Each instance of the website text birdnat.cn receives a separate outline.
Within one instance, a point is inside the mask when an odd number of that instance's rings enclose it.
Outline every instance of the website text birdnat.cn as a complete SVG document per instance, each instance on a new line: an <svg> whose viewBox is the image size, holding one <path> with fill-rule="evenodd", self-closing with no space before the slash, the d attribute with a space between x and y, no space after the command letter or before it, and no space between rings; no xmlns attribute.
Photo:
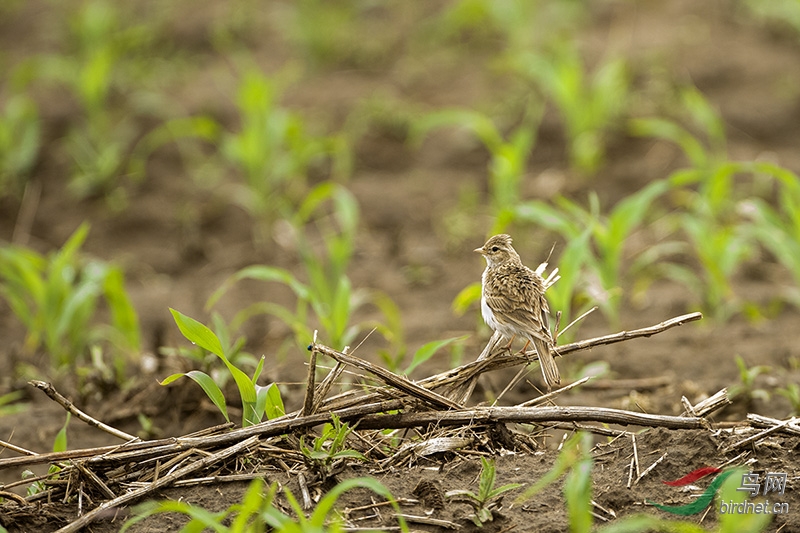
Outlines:
<svg viewBox="0 0 800 533"><path fill-rule="evenodd" d="M763 485L763 495L766 496L771 493L783 496L786 487L787 473L782 473L769 472L764 475L763 482L759 478L759 473L749 473L743 474L741 486L736 490L749 492L753 498L760 493ZM789 502L771 502L767 499L761 502L744 501L746 502L720 501L719 508L719 514L789 514Z"/></svg>

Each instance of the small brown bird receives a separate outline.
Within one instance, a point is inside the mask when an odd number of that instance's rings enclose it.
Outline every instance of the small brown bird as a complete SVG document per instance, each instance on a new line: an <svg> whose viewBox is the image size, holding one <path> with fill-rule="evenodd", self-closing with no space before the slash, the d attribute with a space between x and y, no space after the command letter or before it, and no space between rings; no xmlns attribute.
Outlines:
<svg viewBox="0 0 800 533"><path fill-rule="evenodd" d="M509 349L516 335L526 339L525 350L530 343L534 345L538 355L544 379L548 389L560 383L559 371L552 353L554 342L548 326L547 314L549 307L544 295L544 280L538 273L523 265L519 256L513 247L511 236L504 234L492 236L481 248L473 250L484 256L488 264L482 276L482 290L481 307L482 315L487 325L509 340Z"/></svg>

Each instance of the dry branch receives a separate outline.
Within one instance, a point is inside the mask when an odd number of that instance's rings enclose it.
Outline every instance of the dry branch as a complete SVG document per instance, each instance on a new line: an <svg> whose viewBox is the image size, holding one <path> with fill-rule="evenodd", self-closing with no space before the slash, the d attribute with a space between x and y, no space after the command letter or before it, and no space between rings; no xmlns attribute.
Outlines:
<svg viewBox="0 0 800 533"><path fill-rule="evenodd" d="M79 409L68 399L56 391L54 387L49 383L43 381L33 380L28 383L38 389L42 390L45 394L72 414L89 425L100 429L123 440L136 440L137 437L126 433L97 420Z"/></svg>
<svg viewBox="0 0 800 533"><path fill-rule="evenodd" d="M776 419L756 414L748 414L747 419L751 424L757 427L767 427L780 426L779 430L788 433L796 435L800 435L800 424L791 421L783 426L783 421Z"/></svg>
<svg viewBox="0 0 800 533"><path fill-rule="evenodd" d="M781 421L758 433L728 446L723 449L723 453L727 453L741 447L758 441L770 434L784 428L795 426L800 420L797 416L786 420Z"/></svg>
<svg viewBox="0 0 800 533"><path fill-rule="evenodd" d="M146 495L166 486L179 479L189 474L232 456L256 444L259 439L254 436L204 458L161 478L145 487L127 493L103 503L77 520L58 530L57 533L73 533L92 523L96 518L105 511L136 500Z"/></svg>
<svg viewBox="0 0 800 533"><path fill-rule="evenodd" d="M310 351L328 356L339 362L364 370L374 375L387 384L411 396L424 401L436 407L448 407L457 409L461 407L458 403L420 386L416 383L374 364L354 356L340 352L326 346L315 343L309 347Z"/></svg>
<svg viewBox="0 0 800 533"><path fill-rule="evenodd" d="M222 469L214 464L249 449L256 465L271 461L292 476L301 476L302 459L294 449L278 448L263 442L253 451L259 439L274 437L290 443L297 440L286 435L328 422L335 416L357 428L353 433L368 449L375 448L377 440L360 430L420 427L469 426L477 424L532 423L575 429L582 422L682 429L708 428L706 420L695 416L663 416L596 407L534 407L530 404L546 401L583 382L574 383L560 390L514 407L489 407L463 408L481 374L489 371L528 364L536 358L534 354L500 356L502 341L499 335L494 335L476 361L416 382L350 354L312 342L312 362L317 354L323 354L335 360L336 365L319 385L315 381L315 363L310 364L303 409L253 426L232 429L226 424L180 437L143 442L98 421L79 410L47 383L31 382L82 420L129 441L121 445L0 459L0 469L43 463L75 461L73 473L78 475L78 489L70 488L65 479L53 480L48 491L35 495L37 499L55 497L68 499L77 489L80 501L92 491L92 496L110 499L60 531L76 531L90 523L103 511L129 503L195 472L200 476L180 483L189 484L242 477L250 479L257 473L221 475ZM412 454L418 456L477 444L481 439L464 437L460 435L443 437L429 431L419 440L380 454L390 463ZM556 347L559 356L598 346L655 334L700 318L700 312L670 319L657 325ZM324 399L347 365L366 371L386 385L375 392L366 394L361 387ZM792 423L776 421L779 426L771 431L797 429ZM597 432L629 433L605 428L595 428ZM16 449L22 453L34 454L26 450Z"/></svg>
<svg viewBox="0 0 800 533"><path fill-rule="evenodd" d="M358 429L378 429L401 428L430 425L440 426L503 422L530 423L546 424L550 422L596 422L626 425L635 425L653 427L663 427L671 429L695 429L707 427L708 423L703 418L695 418L648 414L609 408L568 406L564 407L513 407L484 407L442 412L417 412L393 414L379 414L363 416L359 421Z"/></svg>

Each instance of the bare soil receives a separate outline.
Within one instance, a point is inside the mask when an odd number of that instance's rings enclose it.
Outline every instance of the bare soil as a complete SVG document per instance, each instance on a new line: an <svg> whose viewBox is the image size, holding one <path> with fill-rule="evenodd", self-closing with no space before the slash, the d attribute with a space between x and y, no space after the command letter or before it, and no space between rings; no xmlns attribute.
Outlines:
<svg viewBox="0 0 800 533"><path fill-rule="evenodd" d="M56 146L66 120L77 111L73 102L52 91L43 109L46 154L35 174L43 189L28 243L42 252L58 248L84 219L93 224L85 252L123 265L149 350L182 344L167 307L203 318L205 300L233 271L256 262L296 268L296 254L275 242L261 249L253 246L251 221L244 212L196 188L176 153L164 148L153 156L145 182L129 188L129 208L114 215L101 198L74 202L66 192L65 156ZM362 210L361 230L350 274L354 287L376 288L391 296L401 310L410 351L432 340L468 333L464 361L477 357L489 334L478 323L477 313L456 317L449 306L458 291L479 278L483 265L471 250L483 242L488 221L477 219L473 237L455 242L446 238L442 216L457 205L462 190L485 194L487 154L475 142L453 133L434 134L419 149L411 148L394 131L373 127L357 146L355 174L348 184ZM656 64L697 85L720 110L728 128L731 158L769 157L800 173L800 99L800 40L789 32L751 22L737 1L704 2L611 3L595 8L595 21L584 39L591 60L611 41L637 64ZM772 371L758 378L756 386L772 392L769 401L737 402L712 417L714 422L742 420L748 412L785 419L792 408L774 389L799 382L798 310L784 305L771 316L753 321L738 316L723 324L706 319L658 335L576 354L561 361L562 375L572 376L592 361L607 361L614 380L666 377L668 381L654 388L581 388L559 398L556 404L602 406L673 415L682 413L681 395L694 402L740 381L734 358L738 354L750 365L768 365ZM436 70L434 75L408 75L408 67L391 58L380 69L324 68L311 71L288 95L285 103L336 124L363 97L381 93L428 108L493 102L493 80L477 65L463 60ZM720 453L725 444L742 437L723 431L653 429L637 437L638 456L645 467L667 452L667 457L637 484L627 489L632 443L625 437L598 446L593 473L594 501L619 516L654 511L644 501L675 504L691 502L690 495L662 484L703 466L720 466L743 451ZM57 388L98 419L147 438L183 435L224 421L192 382L162 388L155 382L175 370L175 360L159 356L157 369L126 390L85 387L79 393L74 375L49 376ZM675 148L618 135L611 143L606 166L590 182L569 174L558 118L550 111L534 153L525 192L527 197L550 197L559 193L582 200L593 189L607 206L684 163ZM219 14L213 2L202 2L171 22L174 43L203 54L204 67L175 82L174 92L190 112L209 109L222 120L235 120L232 77L225 59L210 46L212 21ZM4 302L0 305L0 395L13 390L27 390L31 407L25 412L0 418L0 438L36 452L48 451L64 420L64 410L27 385L17 372L24 332ZM412 498L421 480L436 481L442 491L476 487L481 464L476 454L443 453L408 468L348 465L337 479L371 475L386 485L397 498ZM279 380L289 410L302 403L306 354L294 349L278 357L278 349L291 332L275 320L247 324L248 350L267 357L266 380ZM768 531L800 531L799 438L776 433L767 441L746 448L757 472L787 472L790 481L781 500L789 503L791 514L776 516ZM482 531L566 531L568 523L560 481L522 506L504 506ZM12 57L48 50L47 27L53 23L52 2L29 2L0 25L0 47ZM622 329L644 327L697 308L699 296L664 281L622 310ZM534 453L506 449L497 457L498 483L532 483L552 467L561 432L537 439ZM54 531L77 517L75 501L40 503L33 512L20 514L9 501L0 508L0 522L11 531ZM789 279L768 256L755 259L737 278L737 294L764 305L779 299ZM221 511L242 498L246 482L164 489L159 495ZM248 37L256 60L268 72L279 69L291 52L272 31ZM228 316L259 298L291 303L290 295L274 287L248 284L221 302L221 311ZM524 261L536 265L547 253L555 238L527 227L513 236ZM113 438L73 419L68 430L69 449L116 444ZM515 371L483 375L472 402L490 401L503 389ZM431 516L456 522L466 531L474 529L465 503L437 508ZM10 242L20 205L7 199L0 206L0 238ZM185 518L161 514L134 527L131 531L176 531ZM587 338L615 331L598 313L587 320L578 337ZM88 528L93 532L117 531L128 511L123 509ZM539 394L525 381L505 397L502 403L517 404ZM372 494L357 489L340 501L343 509L369 505ZM443 356L419 368L412 377L420 378L450 367L450 358ZM358 353L375 361L380 341L371 338ZM265 476L297 491L296 478L277 472ZM143 433L136 415L144 412L154 423L150 433ZM0 484L19 480L20 471L2 470ZM426 506L422 502L403 509L410 514L425 515ZM360 522L373 528L391 524L389 518ZM415 530L438 531L436 527L414 524ZM43 354L31 365L47 368ZM705 525L714 523L714 512L703 518ZM537 368L528 380L541 383ZM0 459L15 455L4 449Z"/></svg>

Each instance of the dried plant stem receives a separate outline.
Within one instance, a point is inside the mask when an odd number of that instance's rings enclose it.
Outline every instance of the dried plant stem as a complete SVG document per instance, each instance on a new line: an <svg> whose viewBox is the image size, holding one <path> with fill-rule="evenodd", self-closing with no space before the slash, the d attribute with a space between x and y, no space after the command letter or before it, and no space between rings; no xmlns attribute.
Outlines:
<svg viewBox="0 0 800 533"><path fill-rule="evenodd" d="M189 474L225 459L257 444L258 438L254 436L234 445L194 462L139 489L124 494L111 500L104 502L97 507L66 526L58 530L57 533L73 533L78 531L90 524L106 510L129 503L168 485L177 480Z"/></svg>
<svg viewBox="0 0 800 533"><path fill-rule="evenodd" d="M301 416L307 416L313 413L315 389L315 380L317 357L317 351L312 350L308 368L307 384ZM316 341L316 331L314 337Z"/></svg>
<svg viewBox="0 0 800 533"><path fill-rule="evenodd" d="M126 433L97 420L79 409L68 399L56 391L54 387L48 382L33 380L29 384L43 391L49 397L79 419L90 425L121 439L129 441L137 439L137 437Z"/></svg>
<svg viewBox="0 0 800 533"><path fill-rule="evenodd" d="M590 381L592 378L590 375L563 387L518 405L521 407L530 407L544 403L561 394L576 387L583 385Z"/></svg>
<svg viewBox="0 0 800 533"><path fill-rule="evenodd" d="M312 344L310 348L312 352L317 352L330 357L337 361L366 371L374 375L386 383L411 396L422 400L437 407L448 407L457 409L461 407L459 404L439 394L433 392L405 378L357 357L334 350L326 346L318 344Z"/></svg>
<svg viewBox="0 0 800 533"><path fill-rule="evenodd" d="M727 453L748 444L753 443L778 430L787 427L797 424L800 418L794 417L789 419L782 421L758 433L726 447L724 448L723 452Z"/></svg>
<svg viewBox="0 0 800 533"><path fill-rule="evenodd" d="M779 426L782 431L800 436L800 425L796 422L789 421L789 423L782 425L784 421L756 414L747 414L747 420L753 425L759 427L768 427Z"/></svg>
<svg viewBox="0 0 800 533"><path fill-rule="evenodd" d="M378 429L401 428L430 425L462 425L501 422L534 423L545 424L551 422L596 422L625 425L636 425L654 427L664 427L672 429L695 429L707 427L707 423L704 419L661 415L655 415L609 408L568 406L564 407L512 407L485 407L442 412L417 412L393 414L379 414L363 416L359 421L359 429Z"/></svg>

